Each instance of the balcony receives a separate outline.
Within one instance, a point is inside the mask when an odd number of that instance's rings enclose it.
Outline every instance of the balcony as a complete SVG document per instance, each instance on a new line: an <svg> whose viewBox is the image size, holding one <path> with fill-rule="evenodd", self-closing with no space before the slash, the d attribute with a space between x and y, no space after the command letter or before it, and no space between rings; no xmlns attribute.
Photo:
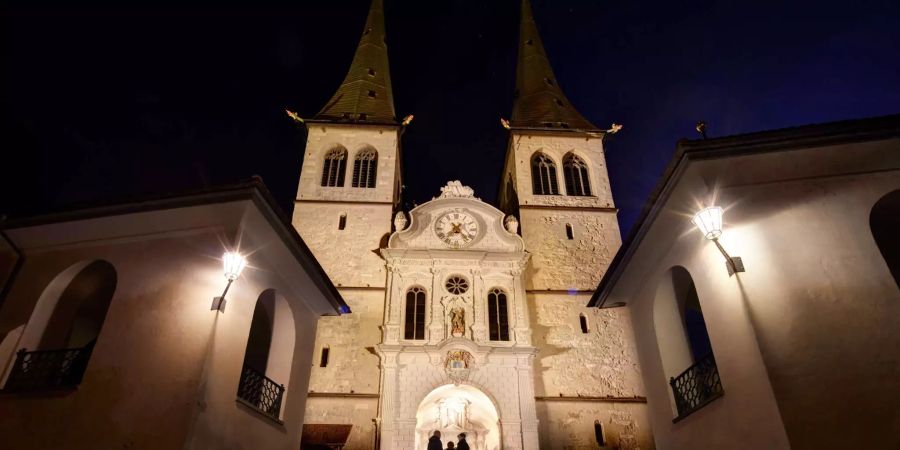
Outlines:
<svg viewBox="0 0 900 450"><path fill-rule="evenodd" d="M280 385L267 377L262 373L244 364L237 393L239 401L267 416L278 421L280 413L283 396L285 390L284 385Z"/></svg>
<svg viewBox="0 0 900 450"><path fill-rule="evenodd" d="M676 377L670 379L670 385L673 392L678 414L673 422L679 421L724 394L715 360L713 354L709 353Z"/></svg>
<svg viewBox="0 0 900 450"><path fill-rule="evenodd" d="M76 388L81 382L95 343L92 342L82 348L75 348L54 350L28 351L22 349L17 353L15 361L3 392L27 392L68 389Z"/></svg>

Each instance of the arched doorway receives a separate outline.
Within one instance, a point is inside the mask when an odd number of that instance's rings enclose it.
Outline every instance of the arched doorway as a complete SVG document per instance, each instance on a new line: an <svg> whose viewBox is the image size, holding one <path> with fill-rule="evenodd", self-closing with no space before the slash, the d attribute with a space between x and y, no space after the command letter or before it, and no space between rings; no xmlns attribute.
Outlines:
<svg viewBox="0 0 900 450"><path fill-rule="evenodd" d="M493 401L482 391L472 386L463 384L459 385L448 384L432 390L421 402L416 413L416 449L423 450L427 448L428 438L436 431L441 431L441 439L444 449L448 441L457 442L457 434L466 433L469 446L473 450L499 450L501 443L498 411Z"/></svg>

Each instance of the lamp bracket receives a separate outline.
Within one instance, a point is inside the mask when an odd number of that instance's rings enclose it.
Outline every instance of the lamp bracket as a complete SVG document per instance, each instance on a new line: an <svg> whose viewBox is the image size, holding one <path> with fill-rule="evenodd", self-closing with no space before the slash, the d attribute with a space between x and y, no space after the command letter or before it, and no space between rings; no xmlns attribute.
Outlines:
<svg viewBox="0 0 900 450"><path fill-rule="evenodd" d="M726 266L730 277L737 272L745 272L745 270L741 257L727 257Z"/></svg>
<svg viewBox="0 0 900 450"><path fill-rule="evenodd" d="M220 312L224 313L225 307L227 302L224 296L217 296L212 300L211 310L216 310Z"/></svg>

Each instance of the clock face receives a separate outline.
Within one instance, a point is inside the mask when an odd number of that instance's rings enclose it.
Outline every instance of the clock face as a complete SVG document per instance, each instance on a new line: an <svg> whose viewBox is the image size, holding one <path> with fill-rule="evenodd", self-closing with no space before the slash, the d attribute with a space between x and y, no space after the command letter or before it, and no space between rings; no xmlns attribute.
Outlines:
<svg viewBox="0 0 900 450"><path fill-rule="evenodd" d="M459 248L469 244L474 240L478 232L478 223L472 216L466 213L458 211L451 211L439 217L435 223L434 230L436 235L447 245L454 248Z"/></svg>

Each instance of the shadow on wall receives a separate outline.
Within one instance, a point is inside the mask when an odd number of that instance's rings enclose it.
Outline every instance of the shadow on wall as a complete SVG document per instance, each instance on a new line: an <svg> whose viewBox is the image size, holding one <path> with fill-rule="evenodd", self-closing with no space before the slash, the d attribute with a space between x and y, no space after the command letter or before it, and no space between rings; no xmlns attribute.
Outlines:
<svg viewBox="0 0 900 450"><path fill-rule="evenodd" d="M873 237L899 289L900 287L900 190L895 190L885 195L878 200L873 207L870 216L870 226Z"/></svg>

